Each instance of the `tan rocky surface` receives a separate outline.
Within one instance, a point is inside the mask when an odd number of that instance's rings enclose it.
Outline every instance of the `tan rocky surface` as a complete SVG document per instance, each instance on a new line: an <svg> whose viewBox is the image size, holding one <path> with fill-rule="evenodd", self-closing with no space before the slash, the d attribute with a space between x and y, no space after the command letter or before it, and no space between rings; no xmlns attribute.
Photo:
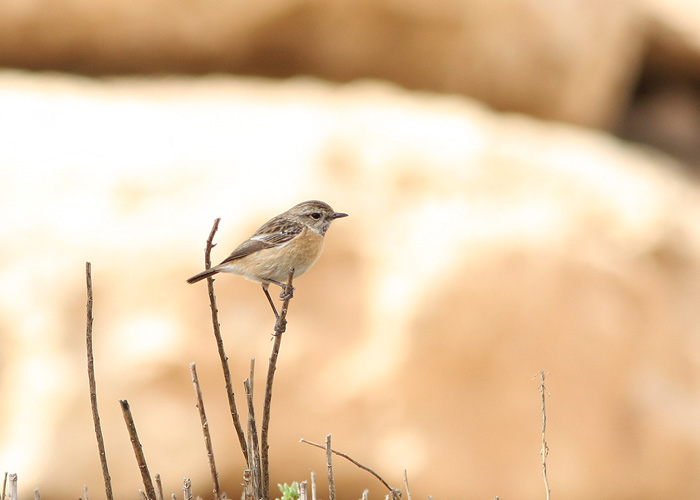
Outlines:
<svg viewBox="0 0 700 500"><path fill-rule="evenodd" d="M201 495L210 495L208 472L187 364L198 363L223 484L231 497L237 496L242 464L225 405L204 286L188 286L184 279L202 268L203 244L215 217L223 217L213 257L219 259L267 218L301 200L319 197L351 215L330 228L324 255L314 269L299 280L283 344L273 405L273 483L304 479L311 467L323 478L323 454L297 443L299 437L319 441L332 432L335 445L400 485L402 468L408 469L414 498L541 498L539 370L549 371L549 471L552 490L569 499L694 497L700 490L696 469L700 453L697 303L700 296L700 194L669 159L593 131L492 112L470 99L409 92L374 81L342 86L301 79L280 83L265 80L225 78L97 81L72 77L0 73L0 181L0 401L0 469L18 472L26 498L36 486L50 498L76 498L85 482L97 497L101 483L87 395L84 355L85 260L93 264L98 391L117 497L135 494L139 477L116 400L129 399L152 472L162 473L167 492L179 492L181 477L190 476ZM216 280L222 323L235 381L241 393L251 355L257 359L259 384L270 348L271 316L258 286L233 276ZM347 465L338 463L338 487L345 497L357 497L368 486L374 498L384 494L378 482Z"/></svg>
<svg viewBox="0 0 700 500"><path fill-rule="evenodd" d="M206 2L101 0L97 2L42 0L33 2L0 2L0 65L36 69L48 69L93 74L181 72L188 73L227 72L283 77L304 74L342 82L365 78L380 78L409 88L469 95L500 109L593 126L614 126L635 84L646 45L645 18L634 2L599 0L523 0L434 2L425 0L345 0L329 2L306 0L263 1L211 0Z"/></svg>

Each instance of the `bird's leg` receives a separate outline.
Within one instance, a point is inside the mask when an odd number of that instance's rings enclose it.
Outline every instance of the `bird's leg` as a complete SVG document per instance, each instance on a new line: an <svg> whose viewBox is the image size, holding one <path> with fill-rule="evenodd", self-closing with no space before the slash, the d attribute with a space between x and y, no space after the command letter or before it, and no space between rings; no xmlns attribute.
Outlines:
<svg viewBox="0 0 700 500"><path fill-rule="evenodd" d="M268 291L269 284L267 283L262 283L262 288L273 311L277 320L279 320L279 315L277 311L273 301Z"/></svg>
<svg viewBox="0 0 700 500"><path fill-rule="evenodd" d="M292 298L293 298L294 288L295 287L285 284L281 293L280 294L280 299L284 300L288 300Z"/></svg>
<svg viewBox="0 0 700 500"><path fill-rule="evenodd" d="M287 300L293 298L294 287L288 285L284 283L272 280L266 280L281 287L282 291L280 293L280 300Z"/></svg>

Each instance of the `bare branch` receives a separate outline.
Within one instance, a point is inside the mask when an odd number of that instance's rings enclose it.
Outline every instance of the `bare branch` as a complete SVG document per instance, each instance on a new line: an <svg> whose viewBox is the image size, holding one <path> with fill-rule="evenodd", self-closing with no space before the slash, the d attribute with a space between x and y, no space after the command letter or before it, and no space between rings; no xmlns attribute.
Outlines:
<svg viewBox="0 0 700 500"><path fill-rule="evenodd" d="M253 475L251 469L245 469L243 475L244 482L243 485L243 489L242 500L255 500L256 496L255 491L252 484L252 479Z"/></svg>
<svg viewBox="0 0 700 500"><path fill-rule="evenodd" d="M335 450L331 450L331 452L348 460L355 465L361 469L365 470L371 474L376 478L391 492L395 492L400 491L391 487L385 480L369 467L363 465L352 458L346 454ZM325 449L325 446L309 441L305 439L300 439L300 442L314 446L321 449Z"/></svg>
<svg viewBox="0 0 700 500"><path fill-rule="evenodd" d="M541 449L542 461L542 472L546 495L546 500L550 500L550 489L547 476L547 466L546 461L549 449L546 439L546 410L545 405L546 395L548 395L545 385L545 379L546 375L543 369L540 372L540 384L539 388L541 397L542 427L541 433L542 435L542 445Z"/></svg>
<svg viewBox="0 0 700 500"><path fill-rule="evenodd" d="M124 400L119 400L125 421L136 459L142 478L148 500L153 500L156 498L153 484L144 455L142 446L139 440L131 412L128 401Z"/></svg>
<svg viewBox="0 0 700 500"><path fill-rule="evenodd" d="M199 411L200 419L206 447L208 461L212 478L214 500L219 500L220 494L220 489L218 475L214 455L211 437L208 423L203 402L202 392L199 383L195 363L190 363L190 370L193 384L197 400L197 407Z"/></svg>
<svg viewBox="0 0 700 500"><path fill-rule="evenodd" d="M314 471L311 471L310 476L311 474L311 482L312 500L317 500L317 490L316 479L316 475Z"/></svg>
<svg viewBox="0 0 700 500"><path fill-rule="evenodd" d="M329 491L329 500L336 500L336 492L335 488L333 470L332 459L331 436L329 433L326 437L325 445L327 466L327 470Z"/></svg>
<svg viewBox="0 0 700 500"><path fill-rule="evenodd" d="M281 311L276 321L273 346L269 362L266 387L263 408L263 415L261 431L261 458L262 480L262 496L263 500L269 500L270 496L269 477L269 430L272 390L274 376L282 338L282 334L286 331L286 319L289 303L293 295L293 279L295 270L292 268L289 273L287 283L284 289L284 299Z"/></svg>
<svg viewBox="0 0 700 500"><path fill-rule="evenodd" d="M231 378L230 370L221 334L218 316L218 309L214 292L214 279L208 276L207 281L208 292L212 319L213 330L222 367L229 407L235 429L238 437L239 443L248 467L250 467L249 453L247 447L245 436L236 405ZM211 268L211 250L215 244L212 243L221 218L217 218L214 222L206 243L205 256L205 269Z"/></svg>
<svg viewBox="0 0 700 500"><path fill-rule="evenodd" d="M155 475L156 491L156 500L164 500L163 489L160 473L156 473Z"/></svg>
<svg viewBox="0 0 700 500"><path fill-rule="evenodd" d="M192 500L193 498L191 479L187 478L183 478L183 496L184 500Z"/></svg>
<svg viewBox="0 0 700 500"><path fill-rule="evenodd" d="M253 400L253 387L250 379L246 379L244 382L248 407L248 431L250 438L250 443L248 449L251 455L250 460L252 475L253 490L255 493L256 498L262 498L262 493L261 489L262 485L261 461L259 444ZM255 364L251 363L251 370Z"/></svg>
<svg viewBox="0 0 700 500"><path fill-rule="evenodd" d="M404 482L406 490L407 498L407 500L412 500L408 481L407 472L405 468L403 471Z"/></svg>
<svg viewBox="0 0 700 500"><path fill-rule="evenodd" d="M17 475L16 473L13 473L9 474L9 483L10 487L9 492L9 499L12 500L17 500L18 498L18 492Z"/></svg>
<svg viewBox="0 0 700 500"><path fill-rule="evenodd" d="M86 261L87 306L86 346L87 352L87 367L90 397L93 420L97 442L105 489L107 500L113 500L113 496L111 483L111 479L107 464L105 447L98 409L94 366L93 343L93 295L91 269L91 263Z"/></svg>

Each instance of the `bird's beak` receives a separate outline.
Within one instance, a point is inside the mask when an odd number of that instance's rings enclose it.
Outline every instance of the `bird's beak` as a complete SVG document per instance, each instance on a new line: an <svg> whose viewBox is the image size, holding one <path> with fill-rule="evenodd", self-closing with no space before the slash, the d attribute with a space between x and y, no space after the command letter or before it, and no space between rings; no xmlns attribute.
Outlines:
<svg viewBox="0 0 700 500"><path fill-rule="evenodd" d="M345 213L334 213L332 217L333 220L339 218L346 217L349 215Z"/></svg>

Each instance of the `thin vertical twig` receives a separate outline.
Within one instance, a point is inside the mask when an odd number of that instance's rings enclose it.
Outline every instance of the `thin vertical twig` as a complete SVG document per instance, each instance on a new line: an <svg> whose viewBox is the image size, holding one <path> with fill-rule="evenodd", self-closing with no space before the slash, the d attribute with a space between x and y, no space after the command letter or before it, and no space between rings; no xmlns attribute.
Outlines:
<svg viewBox="0 0 700 500"><path fill-rule="evenodd" d="M6 489L8 478L8 473L6 472L5 471L4 476L2 491L2 495L0 498L0 500L4 500L6 495Z"/></svg>
<svg viewBox="0 0 700 500"><path fill-rule="evenodd" d="M91 270L91 263L86 261L87 305L86 303L87 316L86 335L87 367L90 397L93 420L97 442L99 455L107 500L113 500L113 495L110 475L106 458L106 453L98 408L94 364L93 341L93 294Z"/></svg>
<svg viewBox="0 0 700 500"><path fill-rule="evenodd" d="M88 486L86 485L84 485L83 490L83 500L89 500L88 493Z"/></svg>
<svg viewBox="0 0 700 500"><path fill-rule="evenodd" d="M242 500L256 500L256 494L252 482L253 474L250 469L246 469L243 473L243 481L244 479L243 487L243 491Z"/></svg>
<svg viewBox="0 0 700 500"><path fill-rule="evenodd" d="M329 492L329 500L336 500L336 493L334 479L332 460L331 434L326 435L325 445L327 466L327 472Z"/></svg>
<svg viewBox="0 0 700 500"><path fill-rule="evenodd" d="M306 480L299 483L299 500L308 500L308 496L307 489L308 484Z"/></svg>
<svg viewBox="0 0 700 500"><path fill-rule="evenodd" d="M217 469L216 467L211 436L209 430L209 426L205 411L202 393L197 374L195 363L191 363L190 368L191 376L197 400L197 407L199 412L205 443L206 452L212 478L213 490L213 496L214 500L219 500L220 494L220 488Z"/></svg>
<svg viewBox="0 0 700 500"><path fill-rule="evenodd" d="M9 500L18 500L18 482L16 473L10 473L9 476L9 486L10 484L9 493Z"/></svg>
<svg viewBox="0 0 700 500"><path fill-rule="evenodd" d="M40 500L40 493L38 488L34 490L34 500Z"/></svg>
<svg viewBox="0 0 700 500"><path fill-rule="evenodd" d="M310 471L311 481L311 486L312 500L317 500L317 492L316 475L314 471Z"/></svg>
<svg viewBox="0 0 700 500"><path fill-rule="evenodd" d="M271 354L269 360L267 378L263 408L263 414L261 432L261 444L260 448L261 456L262 482L262 496L263 500L270 500L269 473L269 430L272 390L274 377L283 333L286 331L286 319L290 300L293 296L293 280L295 269L291 267L288 278L287 283L284 289L284 299L281 311L275 323L275 332L273 336L274 340Z"/></svg>
<svg viewBox="0 0 700 500"><path fill-rule="evenodd" d="M158 473L155 474L156 492L156 500L164 500L163 488L162 484L161 475Z"/></svg>
<svg viewBox="0 0 700 500"><path fill-rule="evenodd" d="M550 500L550 489L547 474L547 456L549 452L549 447L546 440L546 408L545 403L548 393L545 386L545 379L546 375L543 369L540 372L540 385L539 387L541 398L542 427L541 431L542 439L541 456L542 454L542 472L546 495L546 500Z"/></svg>
<svg viewBox="0 0 700 500"><path fill-rule="evenodd" d="M134 452L144 485L145 490L148 500L155 500L155 491L145 458L142 446L139 440L134 421L131 412L128 401L124 400L119 400L120 404Z"/></svg>
<svg viewBox="0 0 700 500"><path fill-rule="evenodd" d="M222 367L229 407L234 427L236 431L241 449L247 464L250 468L250 459L243 428L240 421L240 417L237 410L227 355L226 355L220 329L220 325L218 317L218 309L214 292L214 279L208 276L207 281L208 293L212 319L213 330ZM205 269L211 269L211 251L214 245L213 239L218 229L220 218L217 218L214 222L206 243L205 254Z"/></svg>
<svg viewBox="0 0 700 500"><path fill-rule="evenodd" d="M187 478L183 478L183 496L184 500L192 500L193 498L191 479Z"/></svg>
<svg viewBox="0 0 700 500"><path fill-rule="evenodd" d="M253 393L253 388L250 379L245 379L244 384L248 409L248 431L250 438L250 443L248 448L250 455L250 466L252 473L253 490L257 498L262 498L262 481L261 462L259 442L254 408Z"/></svg>
<svg viewBox="0 0 700 500"><path fill-rule="evenodd" d="M403 471L403 475L405 487L406 488L407 500L412 500L411 494L408 481L407 472L405 468Z"/></svg>

